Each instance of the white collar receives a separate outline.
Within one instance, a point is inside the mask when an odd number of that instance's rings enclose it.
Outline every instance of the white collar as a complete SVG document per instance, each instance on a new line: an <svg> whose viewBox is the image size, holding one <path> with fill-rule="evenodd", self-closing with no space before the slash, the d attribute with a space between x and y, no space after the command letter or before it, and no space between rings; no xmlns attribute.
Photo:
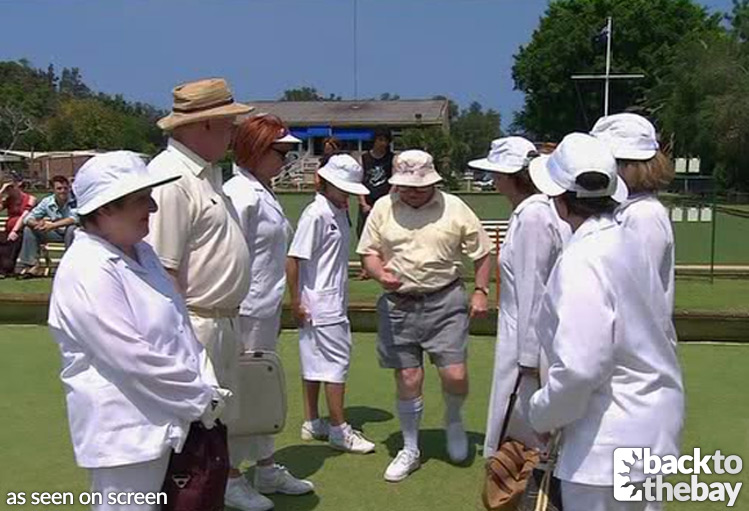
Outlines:
<svg viewBox="0 0 749 511"><path fill-rule="evenodd" d="M592 234L608 229L617 225L611 214L606 214L604 215L591 217L584 221L583 223L572 235L569 242L571 244L576 242Z"/></svg>
<svg viewBox="0 0 749 511"><path fill-rule="evenodd" d="M167 149L175 153L191 171L194 175L198 176L207 168L211 167L212 165L182 143L172 138L171 137L168 141Z"/></svg>
<svg viewBox="0 0 749 511"><path fill-rule="evenodd" d="M548 204L550 199L546 195L542 194L533 194L522 201L516 207L513 212L513 216L519 215L521 211L529 205L533 203L543 203Z"/></svg>

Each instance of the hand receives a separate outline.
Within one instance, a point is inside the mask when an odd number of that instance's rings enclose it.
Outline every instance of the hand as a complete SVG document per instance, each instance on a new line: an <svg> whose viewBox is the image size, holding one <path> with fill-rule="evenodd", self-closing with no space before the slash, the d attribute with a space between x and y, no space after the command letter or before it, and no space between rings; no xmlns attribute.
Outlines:
<svg viewBox="0 0 749 511"><path fill-rule="evenodd" d="M402 286L402 282L398 278L397 276L388 270L383 270L383 271L379 279L378 279L381 284L385 290L390 292L398 290Z"/></svg>
<svg viewBox="0 0 749 511"><path fill-rule="evenodd" d="M368 213L372 210L372 206L366 203L361 205L362 212L365 214L370 214Z"/></svg>
<svg viewBox="0 0 749 511"><path fill-rule="evenodd" d="M8 240L12 242L16 241L19 237L17 231L11 231L9 235L8 236Z"/></svg>
<svg viewBox="0 0 749 511"><path fill-rule="evenodd" d="M310 321L310 317L309 313L305 307L301 303L297 302L292 302L291 307L292 311L292 315L296 323L300 328Z"/></svg>
<svg viewBox="0 0 749 511"><path fill-rule="evenodd" d="M46 233L51 231L55 229L56 228L54 223L48 220L44 220L39 230Z"/></svg>
<svg viewBox="0 0 749 511"><path fill-rule="evenodd" d="M488 297L481 291L476 290L472 295L470 306L470 319L479 318L483 318L487 316L488 312Z"/></svg>
<svg viewBox="0 0 749 511"><path fill-rule="evenodd" d="M214 389L214 395L212 400L200 418L200 420L205 428L210 430L215 426L215 422L219 419L222 413L225 408L226 400L232 396L232 392L230 390L216 387Z"/></svg>

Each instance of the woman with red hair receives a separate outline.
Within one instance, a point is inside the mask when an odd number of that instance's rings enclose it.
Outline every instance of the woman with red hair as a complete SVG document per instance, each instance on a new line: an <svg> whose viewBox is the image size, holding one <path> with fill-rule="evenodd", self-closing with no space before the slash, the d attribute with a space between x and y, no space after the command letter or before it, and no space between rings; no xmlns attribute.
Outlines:
<svg viewBox="0 0 749 511"><path fill-rule="evenodd" d="M249 292L240 307L239 334L245 350L276 351L285 283L285 260L291 229L282 207L271 188L272 179L279 174L288 161L287 156L302 141L293 136L278 116L260 115L245 120L235 132L233 148L235 163L234 175L223 187L236 209L251 255L251 283ZM274 463L274 442L272 436L233 437L229 431L229 448L233 467L237 467L245 459L256 459L254 489L236 469L231 472L225 500L227 505L247 511L259 511L273 509L273 502L262 494L282 493L292 495L307 494L315 489L311 482L295 478L282 466Z"/></svg>

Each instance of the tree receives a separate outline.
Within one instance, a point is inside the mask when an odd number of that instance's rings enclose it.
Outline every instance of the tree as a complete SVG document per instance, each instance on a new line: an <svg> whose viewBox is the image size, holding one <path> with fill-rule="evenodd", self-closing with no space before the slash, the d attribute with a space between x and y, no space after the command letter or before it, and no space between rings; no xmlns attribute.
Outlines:
<svg viewBox="0 0 749 511"><path fill-rule="evenodd" d="M558 0L551 3L528 45L520 48L515 57L513 76L516 88L525 93L525 103L522 111L516 114L515 125L531 133L539 140L557 140L572 130L588 131L596 118L602 115L603 87L600 81L574 84L569 76L576 73L603 73L605 69L605 47L592 41L605 25L607 16L613 16L614 23L612 72L644 73L645 80L613 82L610 112L618 112L641 103L647 91L656 84L659 71L673 58L676 46L693 33L720 32L720 15L709 15L704 7L691 0Z"/></svg>
<svg viewBox="0 0 749 511"><path fill-rule="evenodd" d="M341 97L331 93L325 98L315 87L304 87L285 90L279 101L340 101Z"/></svg>
<svg viewBox="0 0 749 511"><path fill-rule="evenodd" d="M70 69L64 67L59 84L59 92L62 94L78 98L84 98L91 95L91 91L87 85L83 81L79 68L75 67Z"/></svg>
<svg viewBox="0 0 749 511"><path fill-rule="evenodd" d="M472 102L468 108L460 113L451 125L451 135L455 142L453 157L453 164L460 170L465 170L470 159L485 156L489 149L492 141L501 136L501 118L499 113L491 109L484 111L478 102Z"/></svg>
<svg viewBox="0 0 749 511"><path fill-rule="evenodd" d="M379 100L384 101L385 101L392 100L390 101L400 100L400 96L397 94L392 94L387 92L385 93L380 94L379 99Z"/></svg>
<svg viewBox="0 0 749 511"><path fill-rule="evenodd" d="M0 127L6 132L9 137L9 142L4 146L8 150L13 150L19 139L24 135L36 129L36 123L29 115L25 113L21 107L10 104L0 105Z"/></svg>

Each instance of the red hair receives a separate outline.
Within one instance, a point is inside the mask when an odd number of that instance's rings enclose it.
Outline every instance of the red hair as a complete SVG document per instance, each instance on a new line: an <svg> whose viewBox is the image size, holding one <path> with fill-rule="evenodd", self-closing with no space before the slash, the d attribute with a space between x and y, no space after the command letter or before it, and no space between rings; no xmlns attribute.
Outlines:
<svg viewBox="0 0 749 511"><path fill-rule="evenodd" d="M234 136L233 147L234 157L237 164L246 169L252 169L270 149L276 140L286 135L289 130L280 118L274 115L267 114L248 118L238 126Z"/></svg>

